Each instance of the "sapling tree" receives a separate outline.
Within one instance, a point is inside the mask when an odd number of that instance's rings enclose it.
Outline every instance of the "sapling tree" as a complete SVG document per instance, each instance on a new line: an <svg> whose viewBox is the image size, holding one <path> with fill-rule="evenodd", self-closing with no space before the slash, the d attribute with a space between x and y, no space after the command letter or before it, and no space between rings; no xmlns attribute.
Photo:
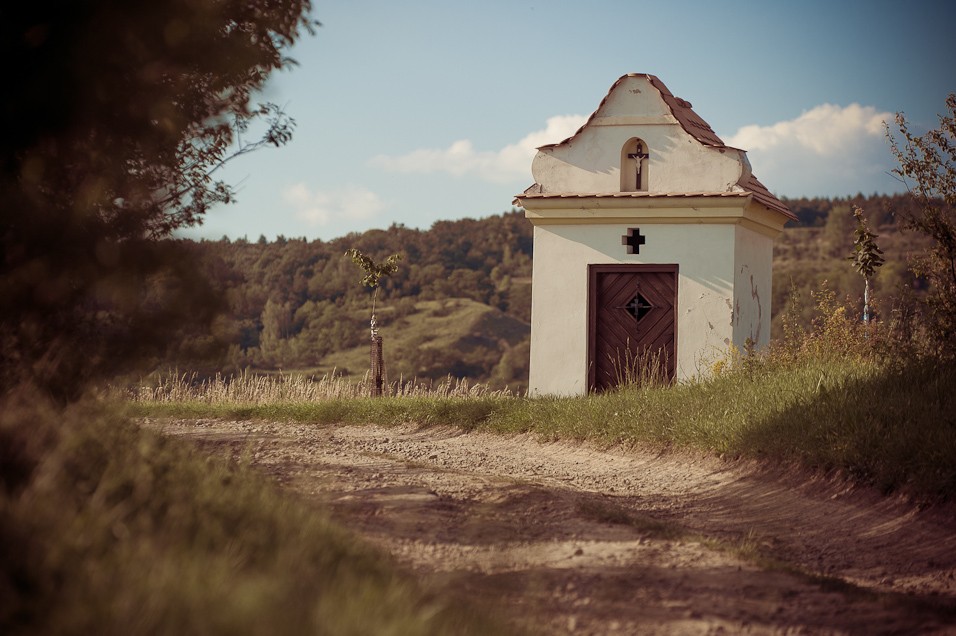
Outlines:
<svg viewBox="0 0 956 636"><path fill-rule="evenodd" d="M376 263L373 259L354 248L349 248L345 253L352 261L362 269L365 275L360 282L373 290L371 316L371 333L373 338L377 335L375 311L378 289L382 279L398 271L398 262L403 258L399 253L388 256L382 263Z"/></svg>
<svg viewBox="0 0 956 636"><path fill-rule="evenodd" d="M382 279L398 271L398 262L402 257L399 253L388 256L382 263L376 263L373 259L354 248L350 248L345 253L352 261L362 269L365 274L361 282L373 290L370 326L371 349L370 360L370 369L372 381L372 394L379 397L382 393L384 360L382 350L382 338L378 335L375 308L379 286Z"/></svg>
<svg viewBox="0 0 956 636"><path fill-rule="evenodd" d="M878 268L884 264L883 253L882 249L878 247L875 241L877 235L871 232L863 213L863 209L857 206L853 206L853 216L856 221L856 227L854 233L853 253L847 258L853 262L854 269L864 278L864 308L863 319L865 323L869 323L870 317L870 280Z"/></svg>

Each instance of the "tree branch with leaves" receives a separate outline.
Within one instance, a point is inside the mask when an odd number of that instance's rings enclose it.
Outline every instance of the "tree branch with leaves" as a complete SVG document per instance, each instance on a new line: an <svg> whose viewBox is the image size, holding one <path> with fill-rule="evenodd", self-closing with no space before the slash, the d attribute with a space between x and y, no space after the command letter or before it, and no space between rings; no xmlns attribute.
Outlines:
<svg viewBox="0 0 956 636"><path fill-rule="evenodd" d="M887 126L886 133L899 166L892 171L919 203L919 212L903 215L901 219L904 229L916 231L932 239L933 245L927 254L912 261L911 268L915 274L926 278L930 286L925 306L928 310L925 316L927 326L934 339L938 353L952 356L956 354L956 94L951 93L946 100L947 114L939 116L939 127L919 136L911 132L909 123L902 112L896 114L895 123L901 136L899 141Z"/></svg>
<svg viewBox="0 0 956 636"><path fill-rule="evenodd" d="M208 208L233 201L235 191L217 175L218 169L233 157L288 142L294 123L276 105L255 103L271 74L292 64L287 52L303 33L315 32L310 0L192 0L188 2L114 2L107 0L72 0L68 2L5 3L0 10L0 54L10 62L5 78L5 96L0 109L9 125L0 139L0 382L0 392L16 383L29 382L64 400L75 396L86 383L160 354L180 328L191 328L215 315L215 291L199 281L186 253L171 237L175 230L200 223Z"/></svg>
<svg viewBox="0 0 956 636"><path fill-rule="evenodd" d="M383 278L391 275L398 271L398 263L402 258L401 254L393 254L389 256L382 263L377 263L370 257L355 248L350 248L344 254L362 269L365 275L360 282L373 290L371 317L371 335L373 339L377 336L377 326L375 314L375 306L380 283Z"/></svg>

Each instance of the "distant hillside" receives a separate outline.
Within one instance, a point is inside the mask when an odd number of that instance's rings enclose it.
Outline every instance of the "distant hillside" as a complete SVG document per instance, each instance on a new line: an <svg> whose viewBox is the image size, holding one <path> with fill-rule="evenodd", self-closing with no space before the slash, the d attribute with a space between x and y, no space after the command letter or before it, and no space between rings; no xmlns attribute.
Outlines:
<svg viewBox="0 0 956 636"><path fill-rule="evenodd" d="M436 381L448 377L478 379L500 386L508 385L512 388L526 388L530 343L530 325L497 309L469 299L445 299L417 302L410 313L396 311L396 307L388 307L376 313L382 324L380 331L385 343L386 370L390 381L400 380ZM369 367L369 345L364 341L355 347L330 353L319 362L318 371L325 374L333 370L356 379L362 377Z"/></svg>
<svg viewBox="0 0 956 636"><path fill-rule="evenodd" d="M820 289L824 283L842 299L846 299L862 314L863 281L847 259L852 250L854 224L852 205L862 207L871 227L878 235L877 244L884 250L885 265L879 269L873 281L876 311L881 318L889 318L896 300L905 290L920 294L922 283L908 269L909 258L927 248L927 240L921 235L900 231L897 220L902 212L914 208L915 204L909 195L863 197L859 195L846 199L784 200L805 223L791 225L775 243L773 268L772 337L779 337L782 331L781 318L785 311L795 313L803 324L808 323L815 304L809 293Z"/></svg>
<svg viewBox="0 0 956 636"><path fill-rule="evenodd" d="M191 244L201 275L208 277L222 293L223 312L211 333L186 333L173 355L157 364L205 372L232 371L248 368L266 371L283 369L325 373L333 368L360 376L368 365L368 323L371 293L360 285L361 272L343 253L353 246L379 260L392 253L404 254L398 273L384 282L380 295L379 310L390 378L438 379L450 375L498 385L523 386L527 381L527 358L531 294L532 226L518 210L481 219L436 222L428 231L398 225L328 241L280 238L275 241L207 241ZM808 322L813 306L809 291L819 289L824 279L842 298L860 299L863 284L846 259L852 244L852 205L861 205L879 235L887 261L875 281L878 311L887 314L900 287L918 288L920 283L907 270L907 257L926 246L916 234L898 232L896 217L914 204L908 195L857 197L842 199L798 199L786 201L800 219L776 243L774 261L773 334L779 336L781 311L788 310Z"/></svg>
<svg viewBox="0 0 956 636"><path fill-rule="evenodd" d="M398 272L382 284L377 312L381 320L389 372L409 377L436 378L448 375L515 385L526 382L526 362L501 366L503 356L526 340L529 333L532 232L522 213L514 211L478 220L441 221L424 231L398 225L328 241L280 238L275 241L203 241L192 245L202 275L209 277L223 293L224 311L212 334L185 334L181 345L164 364L210 372L222 369L230 373L247 367L260 370L295 369L321 373L335 367L357 373L366 365L371 291L360 284L361 272L344 254L347 248L356 248L378 260L396 252L404 255ZM455 301L437 306L435 301Z"/></svg>

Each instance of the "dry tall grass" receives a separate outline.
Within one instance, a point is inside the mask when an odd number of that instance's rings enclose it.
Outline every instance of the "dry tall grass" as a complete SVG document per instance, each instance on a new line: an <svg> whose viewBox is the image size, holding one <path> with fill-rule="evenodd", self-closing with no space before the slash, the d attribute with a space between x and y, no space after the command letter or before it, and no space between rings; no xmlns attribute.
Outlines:
<svg viewBox="0 0 956 636"><path fill-rule="evenodd" d="M218 374L211 378L203 378L194 373L171 372L164 375L154 384L135 387L125 391L125 398L137 403L181 403L188 402L215 405L265 405L285 403L303 403L369 397L372 385L367 374L360 382L353 382L333 372L320 378L298 374L275 374L265 375L248 372L225 376ZM471 384L468 380L449 377L437 384L401 380L384 385L383 398L513 397L514 393L508 389L494 390L483 384Z"/></svg>

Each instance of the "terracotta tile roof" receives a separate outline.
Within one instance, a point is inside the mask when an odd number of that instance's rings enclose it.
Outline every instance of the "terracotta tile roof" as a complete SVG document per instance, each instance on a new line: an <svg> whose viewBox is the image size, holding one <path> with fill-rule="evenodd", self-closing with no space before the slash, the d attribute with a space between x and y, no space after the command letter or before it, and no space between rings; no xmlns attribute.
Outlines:
<svg viewBox="0 0 956 636"><path fill-rule="evenodd" d="M747 180L743 180L738 184L746 191L753 194L754 199L770 209L780 212L795 222L798 218L787 206L776 197L752 174Z"/></svg>
<svg viewBox="0 0 956 636"><path fill-rule="evenodd" d="M617 87L628 78L642 77L648 80L660 93L662 98L684 130L704 145L719 148L732 148L724 143L708 124L692 108L692 104L684 99L674 96L659 78L651 74L631 73L620 77L611 87L597 108L574 134L558 143L541 146L538 150L560 146L570 141L589 125ZM796 216L752 174L737 184L746 192L670 193L627 192L620 193L548 195L540 193L541 188L539 184L534 184L526 190L521 198L570 197L659 197L702 196L738 196L752 194L754 199L768 208L779 212L793 220L797 220Z"/></svg>
<svg viewBox="0 0 956 636"><path fill-rule="evenodd" d="M654 87L659 90L665 102L670 108L672 113L684 129L704 145L720 147L727 147L706 122L693 110L690 102L675 96L670 92L660 79L652 75L647 75L648 79Z"/></svg>

